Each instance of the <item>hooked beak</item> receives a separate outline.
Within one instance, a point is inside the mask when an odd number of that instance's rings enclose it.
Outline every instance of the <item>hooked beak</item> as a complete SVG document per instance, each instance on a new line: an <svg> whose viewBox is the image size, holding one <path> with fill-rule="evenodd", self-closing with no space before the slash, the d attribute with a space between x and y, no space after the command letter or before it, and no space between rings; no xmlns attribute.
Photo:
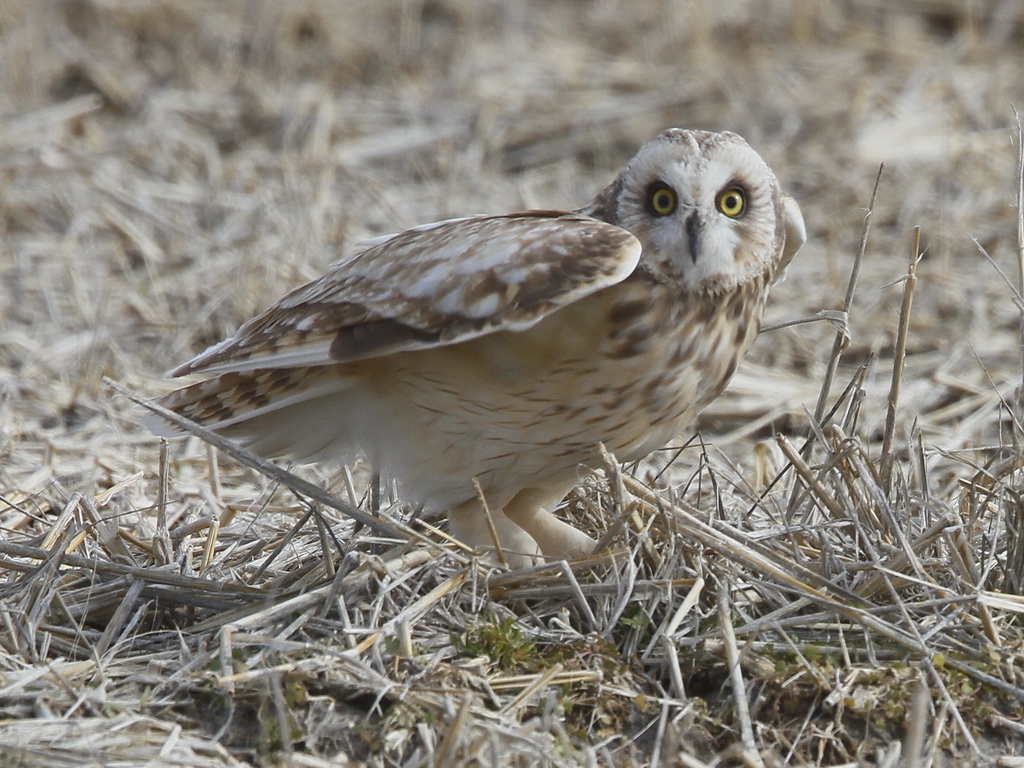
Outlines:
<svg viewBox="0 0 1024 768"><path fill-rule="evenodd" d="M695 264L700 254L703 228L703 222L695 211L686 220L684 225L691 257Z"/></svg>

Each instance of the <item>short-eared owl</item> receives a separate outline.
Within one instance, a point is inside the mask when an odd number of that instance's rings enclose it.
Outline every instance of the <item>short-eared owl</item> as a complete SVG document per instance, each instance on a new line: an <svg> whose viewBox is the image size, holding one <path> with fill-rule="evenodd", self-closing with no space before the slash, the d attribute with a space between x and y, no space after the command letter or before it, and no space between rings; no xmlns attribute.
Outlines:
<svg viewBox="0 0 1024 768"><path fill-rule="evenodd" d="M532 556L571 557L590 553L595 541L548 511L575 485L580 464L595 463L599 442L623 461L642 457L680 433L720 393L757 334L769 286L805 241L800 207L781 193L776 176L738 134L670 129L643 146L614 181L589 204L576 212L545 210L440 221L369 241L364 248L241 326L235 335L174 370L172 375L203 374L205 379L162 396L161 404L269 456L288 455L299 461L344 461L361 451L397 483L405 500L448 512L452 533L470 545L487 548L494 544L474 481L479 483L503 547L524 563Z"/></svg>

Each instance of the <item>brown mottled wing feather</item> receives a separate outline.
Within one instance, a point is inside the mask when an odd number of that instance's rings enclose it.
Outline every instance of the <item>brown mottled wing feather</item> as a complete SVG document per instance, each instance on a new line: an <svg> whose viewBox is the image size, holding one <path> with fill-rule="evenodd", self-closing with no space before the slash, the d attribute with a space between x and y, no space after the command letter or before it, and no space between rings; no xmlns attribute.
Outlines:
<svg viewBox="0 0 1024 768"><path fill-rule="evenodd" d="M516 214L451 220L416 228L379 240L352 258L335 264L324 276L292 291L275 305L243 325L233 337L213 347L172 372L172 376L199 371L214 373L330 364L449 344L504 329L526 329L553 311L599 289L620 282L635 269L641 250L640 242L624 229L582 215L548 210Z"/></svg>

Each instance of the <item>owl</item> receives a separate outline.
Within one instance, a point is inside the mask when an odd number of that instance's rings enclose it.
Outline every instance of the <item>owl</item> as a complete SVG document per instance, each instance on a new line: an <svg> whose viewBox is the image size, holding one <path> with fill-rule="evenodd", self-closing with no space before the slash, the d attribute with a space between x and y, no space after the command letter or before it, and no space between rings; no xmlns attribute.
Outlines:
<svg viewBox="0 0 1024 768"><path fill-rule="evenodd" d="M361 453L396 483L404 500L447 513L451 533L473 548L490 549L499 543L507 561L520 566L541 558L575 558L592 552L596 541L551 511L578 480L581 465L597 463L601 444L621 460L637 460L679 435L722 390L758 333L768 291L806 239L802 215L795 201L783 195L773 170L735 133L669 129L642 147L610 185L577 211L541 210L443 220L367 241L361 249L242 325L235 334L172 371L170 375L201 374L206 378L160 397L160 404L270 457L287 456L299 462L346 462Z"/></svg>

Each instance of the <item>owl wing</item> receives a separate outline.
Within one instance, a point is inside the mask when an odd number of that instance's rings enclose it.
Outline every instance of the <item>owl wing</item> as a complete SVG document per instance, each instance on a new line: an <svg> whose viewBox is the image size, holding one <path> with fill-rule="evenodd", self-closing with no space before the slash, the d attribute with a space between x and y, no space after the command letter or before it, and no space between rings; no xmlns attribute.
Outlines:
<svg viewBox="0 0 1024 768"><path fill-rule="evenodd" d="M585 215L554 211L532 211L516 214L455 219L434 223L371 241L367 249L333 265L325 275L288 293L282 300L240 327L234 336L214 346L170 373L175 376L201 371L212 374L274 368L325 365L456 343L501 330L521 330L531 327L548 314L587 295L625 279L637 266L642 246L628 231Z"/></svg>

